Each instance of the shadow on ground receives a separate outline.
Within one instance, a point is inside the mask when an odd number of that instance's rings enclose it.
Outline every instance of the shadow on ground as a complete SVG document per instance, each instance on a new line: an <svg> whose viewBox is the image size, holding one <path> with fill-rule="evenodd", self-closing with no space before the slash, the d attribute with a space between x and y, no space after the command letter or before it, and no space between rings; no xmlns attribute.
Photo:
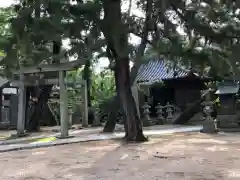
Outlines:
<svg viewBox="0 0 240 180"><path fill-rule="evenodd" d="M50 180L54 179L65 180L114 180L121 180L125 179L134 180L163 180L167 179L180 180L186 179L193 180L233 180L240 179L240 134L230 134L208 135L197 133L179 133L174 135L164 135L160 138L153 138L148 142L140 144L126 144L119 141L107 140L109 141L100 141L61 146L5 153L1 155L0 168L4 171L1 173L2 179L11 180L11 179L18 180L30 179L33 180Z"/></svg>

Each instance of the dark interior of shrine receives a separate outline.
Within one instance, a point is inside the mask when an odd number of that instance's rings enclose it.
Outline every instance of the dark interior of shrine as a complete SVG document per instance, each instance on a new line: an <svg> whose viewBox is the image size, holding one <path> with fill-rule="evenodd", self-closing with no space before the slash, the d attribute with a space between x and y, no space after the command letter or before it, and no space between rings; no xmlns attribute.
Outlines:
<svg viewBox="0 0 240 180"><path fill-rule="evenodd" d="M184 110L188 104L196 101L200 99L201 95L201 89L202 91L205 87L204 81L198 78L194 77L185 77L187 78L182 78L167 80L165 80L163 84L159 85L160 84L153 85L150 89L150 95L152 98L151 111L151 115L156 118L156 110L155 108L159 102L163 107L168 102L173 105L176 106L182 110Z"/></svg>

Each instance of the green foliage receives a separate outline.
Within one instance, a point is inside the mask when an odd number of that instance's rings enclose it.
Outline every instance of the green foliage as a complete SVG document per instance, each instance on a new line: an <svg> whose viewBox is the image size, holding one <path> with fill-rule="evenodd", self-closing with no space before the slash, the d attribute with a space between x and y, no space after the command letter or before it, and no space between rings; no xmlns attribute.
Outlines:
<svg viewBox="0 0 240 180"><path fill-rule="evenodd" d="M105 70L99 74L93 72L93 74L91 78L92 84L90 87L91 93L91 97L93 102L93 106L97 106L104 101L114 96L115 94L115 82L113 74L111 71ZM66 79L68 86L69 90L70 89L68 94L69 98L74 103L72 104L76 104L76 101L83 98L84 89L83 88L83 79L82 77L83 69L79 69L76 71L71 71L67 73Z"/></svg>
<svg viewBox="0 0 240 180"><path fill-rule="evenodd" d="M239 21L240 23L239 8L239 4L235 1L217 1L213 0L209 1L200 0L196 1L170 1L165 0L161 1L154 1L152 10L153 12L151 17L148 40L147 40L150 45L147 50L145 56L142 60L145 61L162 57L195 69L198 73L203 74L206 72L206 68L211 68L207 75L218 77L229 76L236 75L233 77L239 76L239 55L238 51L239 47L240 30ZM131 32L141 38L144 30L142 26L144 18L134 17L132 18L127 18L131 25ZM139 6L144 12L145 6L144 1L139 1Z"/></svg>
<svg viewBox="0 0 240 180"><path fill-rule="evenodd" d="M10 24L11 19L15 16L15 13L14 13L12 8L11 7L9 8L0 8L0 36L1 42L4 41L8 40L6 39L12 36L11 29L11 22Z"/></svg>
<svg viewBox="0 0 240 180"><path fill-rule="evenodd" d="M4 57L5 55L4 51L0 51L0 57Z"/></svg>
<svg viewBox="0 0 240 180"><path fill-rule="evenodd" d="M152 5L150 10L146 8L146 0L137 0L138 9L142 10L143 14L149 14L148 26L144 28L145 17L139 17L128 12L122 14L122 22L128 26L128 31L142 38L146 30L148 35L147 43L152 50L152 55L147 54L144 60L163 56L178 62L192 67L199 71L203 72L204 68L210 66L214 72L220 75L238 71L236 65L238 54L237 50L239 42L239 22L238 3L234 2L230 4L226 1L204 1L202 0L185 2L187 1L147 1ZM103 55L107 56L103 48L107 45L102 35L103 30L108 27L101 20L101 14L103 10L102 1L98 0L92 1L74 1L74 3L68 0L54 1L56 0L42 1L26 1L22 0L19 4L15 6L13 12L13 7L0 10L0 49L4 52L6 57L1 63L8 69L17 68L18 60L22 59L25 65L37 64L44 60L51 64L52 56L51 48L53 41L57 41L69 38L71 46L67 51L69 57L74 55L80 60L90 56L95 52L99 52ZM137 47L129 45L128 50L133 60L138 52ZM184 33L179 32L179 26ZM10 18L12 23L9 23ZM217 59L218 63L215 63Z"/></svg>
<svg viewBox="0 0 240 180"><path fill-rule="evenodd" d="M16 16L12 17L11 22L11 29L12 35L11 40L6 42L0 47L4 47L3 51L5 52L6 57L1 61L1 65L7 70L13 71L18 68L20 63L23 66L36 65L42 62L52 63L53 59L61 59L65 58L65 55L70 56L74 56L76 60L88 59L95 52L100 50L103 45L103 40L100 36L100 31L96 28L96 24L91 20L91 16L97 16L100 12L97 3L88 2L85 4L78 2L74 4L67 0L63 0L57 1L53 0L47 1L28 1L22 0L14 7L12 7ZM71 47L58 55L53 55L53 42L60 42L65 39L69 39ZM4 21L9 21L4 15ZM6 38L6 34L4 34L5 40ZM89 12L89 15L85 12ZM0 39L0 45L2 40Z"/></svg>
<svg viewBox="0 0 240 180"><path fill-rule="evenodd" d="M99 74L94 74L92 78L92 91L93 103L94 105L98 105L105 101L106 100L112 97L116 94L115 91L116 93L115 81L113 73L111 71L105 70L107 71L104 71Z"/></svg>

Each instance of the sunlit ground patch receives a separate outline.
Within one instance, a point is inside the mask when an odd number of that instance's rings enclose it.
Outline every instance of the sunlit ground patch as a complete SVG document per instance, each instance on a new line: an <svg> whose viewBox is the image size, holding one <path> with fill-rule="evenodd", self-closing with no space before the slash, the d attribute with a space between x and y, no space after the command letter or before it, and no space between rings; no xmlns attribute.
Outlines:
<svg viewBox="0 0 240 180"><path fill-rule="evenodd" d="M54 141L58 138L54 137L46 137L48 138L44 138L38 139L39 140L32 142L35 143L45 143Z"/></svg>
<svg viewBox="0 0 240 180"><path fill-rule="evenodd" d="M9 138L11 136L0 136L0 140L5 140Z"/></svg>
<svg viewBox="0 0 240 180"><path fill-rule="evenodd" d="M43 155L47 153L44 151L35 151L37 152L32 152L32 155Z"/></svg>

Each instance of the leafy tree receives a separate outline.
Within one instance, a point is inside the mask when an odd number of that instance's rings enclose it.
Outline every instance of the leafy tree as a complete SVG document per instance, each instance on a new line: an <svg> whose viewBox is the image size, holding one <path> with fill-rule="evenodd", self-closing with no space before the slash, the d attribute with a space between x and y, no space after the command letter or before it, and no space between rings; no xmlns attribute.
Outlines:
<svg viewBox="0 0 240 180"><path fill-rule="evenodd" d="M239 4L235 1L216 1L212 0L210 1L199 0L190 2L182 1L162 1L157 8L165 11L164 15L160 13L157 19L162 19L164 26L158 27L158 33L155 34L155 41L150 41L156 51L160 54L168 57L174 59L173 57L178 60L178 62L188 65L202 73L206 66L211 68L212 75L221 77L225 75L235 74L239 71L236 65L238 61L236 57L237 55L236 50L239 44L239 15L238 8ZM164 48L159 48L159 41L162 45L163 39L169 45ZM175 29L181 27L183 34L179 34ZM162 31L162 35L158 39L156 35L161 34ZM175 32L173 33L174 28Z"/></svg>
<svg viewBox="0 0 240 180"><path fill-rule="evenodd" d="M10 19L15 16L15 14L12 8L12 7L8 8L0 8L0 60L2 60L6 55L6 50L8 49L8 45L12 39L11 23L8 21L12 20ZM5 72L1 72L1 75L7 75L3 73Z"/></svg>
<svg viewBox="0 0 240 180"><path fill-rule="evenodd" d="M92 77L92 83L93 81L92 88L92 97L94 101L94 105L98 105L102 103L106 100L115 96L116 88L115 90L115 85L114 76L112 72L108 70L104 70L106 71L103 71L99 74L94 73Z"/></svg>

